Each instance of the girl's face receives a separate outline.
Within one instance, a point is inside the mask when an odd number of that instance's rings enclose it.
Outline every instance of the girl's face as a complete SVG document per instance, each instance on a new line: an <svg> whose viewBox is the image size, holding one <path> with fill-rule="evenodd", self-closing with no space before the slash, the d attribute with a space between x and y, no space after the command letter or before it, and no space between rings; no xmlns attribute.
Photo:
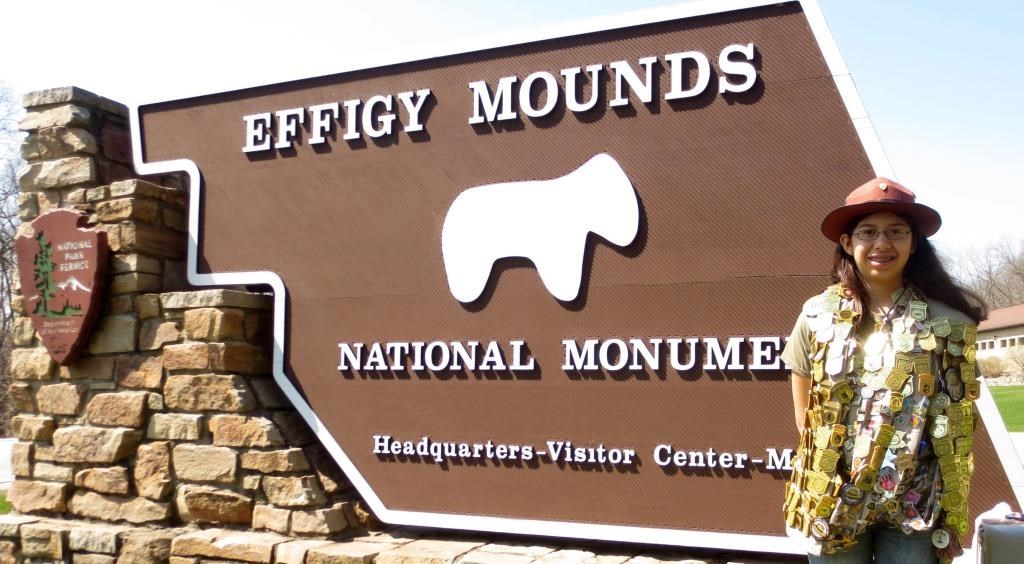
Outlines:
<svg viewBox="0 0 1024 564"><path fill-rule="evenodd" d="M900 216L889 212L880 212L861 218L850 234L841 235L840 243L845 251L853 257L860 274L867 284L897 287L902 283L904 269L914 249L912 229L908 222Z"/></svg>

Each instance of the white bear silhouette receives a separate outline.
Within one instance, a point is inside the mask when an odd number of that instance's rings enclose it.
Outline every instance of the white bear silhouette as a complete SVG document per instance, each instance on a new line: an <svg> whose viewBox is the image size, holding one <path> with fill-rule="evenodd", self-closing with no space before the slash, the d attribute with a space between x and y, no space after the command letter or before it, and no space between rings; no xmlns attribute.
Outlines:
<svg viewBox="0 0 1024 564"><path fill-rule="evenodd" d="M558 300L571 301L577 297L581 286L586 238L590 231L618 246L626 246L636 238L639 225L639 206L632 184L618 163L609 155L601 152L567 175L546 181L505 182L470 188L458 195L448 210L442 229L442 252L450 290L458 301L469 304L479 298L490 276L495 261L508 257L525 257L533 262L546 289Z"/></svg>

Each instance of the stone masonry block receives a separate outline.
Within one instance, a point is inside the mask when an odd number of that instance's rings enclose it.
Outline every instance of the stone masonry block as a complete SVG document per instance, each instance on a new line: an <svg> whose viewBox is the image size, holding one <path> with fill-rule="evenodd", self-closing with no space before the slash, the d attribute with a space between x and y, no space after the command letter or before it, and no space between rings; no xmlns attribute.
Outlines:
<svg viewBox="0 0 1024 564"><path fill-rule="evenodd" d="M184 322L186 335L191 339L204 341L208 340L217 341L244 338L244 328L245 312L237 309L221 308L200 308L185 311Z"/></svg>
<svg viewBox="0 0 1024 564"><path fill-rule="evenodd" d="M76 415L81 405L84 392L84 388L77 385L68 383L62 383L42 386L37 392L36 399L40 412L57 415Z"/></svg>
<svg viewBox="0 0 1024 564"><path fill-rule="evenodd" d="M120 536L131 529L128 527L118 526L89 524L72 528L69 535L69 545L72 551L117 555L120 545Z"/></svg>
<svg viewBox="0 0 1024 564"><path fill-rule="evenodd" d="M177 478L181 480L202 482L211 481L230 483L234 481L237 473L237 454L231 449L223 447L189 444L179 444L173 448L173 465Z"/></svg>
<svg viewBox="0 0 1024 564"><path fill-rule="evenodd" d="M34 460L51 462L56 461L55 450L52 444L42 443L38 442L34 444L33 454Z"/></svg>
<svg viewBox="0 0 1024 564"><path fill-rule="evenodd" d="M101 127L99 135L101 142L104 157L117 162L126 163L131 162L131 146L130 133L123 127L116 124L106 124Z"/></svg>
<svg viewBox="0 0 1024 564"><path fill-rule="evenodd" d="M377 557L382 553L388 552L396 546L395 544L370 542L351 541L335 543L319 548L314 548L308 551L305 564L330 564L353 563L368 563L377 562Z"/></svg>
<svg viewBox="0 0 1024 564"><path fill-rule="evenodd" d="M87 210L89 206L84 206L86 202L85 197L87 189L85 188L73 188L65 191L62 198L66 206L74 206L78 209ZM82 207L76 207L79 205L83 205Z"/></svg>
<svg viewBox="0 0 1024 564"><path fill-rule="evenodd" d="M232 491L207 486L183 485L178 488L176 503L179 515L184 522L197 522L219 524L238 524L247 526L251 524L253 513L251 498Z"/></svg>
<svg viewBox="0 0 1024 564"><path fill-rule="evenodd" d="M280 450L264 451L252 450L242 453L240 461L242 469L254 470L264 474L278 472L296 472L308 470L310 466L303 450L298 448L289 448Z"/></svg>
<svg viewBox="0 0 1024 564"><path fill-rule="evenodd" d="M162 214L164 227L182 232L187 229L186 220L186 215L182 212L168 208L169 209L164 209Z"/></svg>
<svg viewBox="0 0 1024 564"><path fill-rule="evenodd" d="M138 323L135 317L131 315L115 315L106 317L100 319L89 345L89 352L95 355L107 353L133 352L135 348Z"/></svg>
<svg viewBox="0 0 1024 564"><path fill-rule="evenodd" d="M27 165L20 170L18 179L21 190L26 192L77 186L83 184L95 182L97 178L97 168L93 158L86 156L76 156L48 161L40 161Z"/></svg>
<svg viewBox="0 0 1024 564"><path fill-rule="evenodd" d="M19 292L11 297L11 311L19 315L28 315L28 312L25 307L25 302L24 297ZM21 225L28 225L26 222Z"/></svg>
<svg viewBox="0 0 1024 564"><path fill-rule="evenodd" d="M348 524L343 507L331 507L331 508L312 510L297 510L292 513L291 528L291 533L299 535L305 534L328 535L345 530Z"/></svg>
<svg viewBox="0 0 1024 564"><path fill-rule="evenodd" d="M166 292L180 291L190 287L186 271L187 266L185 261L180 261L168 260L164 262L163 289Z"/></svg>
<svg viewBox="0 0 1024 564"><path fill-rule="evenodd" d="M88 379L99 380L111 380L113 376L114 361L114 357L80 357L72 365L60 367L60 378L68 380Z"/></svg>
<svg viewBox="0 0 1024 564"><path fill-rule="evenodd" d="M134 313L134 300L132 295L112 295L108 301L108 309L111 314L127 314Z"/></svg>
<svg viewBox="0 0 1024 564"><path fill-rule="evenodd" d="M118 428L99 428L79 426L61 427L53 433L54 455L56 461L72 463L112 463L120 461L130 455L139 441L141 433L132 429Z"/></svg>
<svg viewBox="0 0 1024 564"><path fill-rule="evenodd" d="M11 540L0 540L0 562L20 562L22 558L19 541Z"/></svg>
<svg viewBox="0 0 1024 564"><path fill-rule="evenodd" d="M170 494L172 479L170 462L171 458L170 443L163 441L143 444L138 448L133 473L135 488L139 495L156 500L162 500Z"/></svg>
<svg viewBox="0 0 1024 564"><path fill-rule="evenodd" d="M127 533L122 536L123 543L120 554L118 564L146 564L167 562L170 556L171 540L187 531L179 529L167 529L153 530L139 529Z"/></svg>
<svg viewBox="0 0 1024 564"><path fill-rule="evenodd" d="M34 465L33 472L33 478L44 481L65 483L69 484L73 482L73 473L74 471L72 467L46 462L39 462Z"/></svg>
<svg viewBox="0 0 1024 564"><path fill-rule="evenodd" d="M115 223L130 220L140 221L149 224L155 224L160 216L160 210L156 201L133 198L120 198L99 202L96 207L96 216L98 221L105 223Z"/></svg>
<svg viewBox="0 0 1024 564"><path fill-rule="evenodd" d="M150 418L147 431L147 437L151 439L183 441L197 441L202 433L202 422L203 416L198 414L164 413L154 413Z"/></svg>
<svg viewBox="0 0 1024 564"><path fill-rule="evenodd" d="M322 489L315 476L302 476L298 477L286 476L265 476L262 484L264 493L272 504L282 507L303 507L321 505L327 501Z"/></svg>
<svg viewBox="0 0 1024 564"><path fill-rule="evenodd" d="M135 179L129 179L115 182L110 185L110 193L111 197L118 198L132 196L141 196L149 198L158 199L166 203L174 205L180 208L184 206L186 201L186 195L183 191L158 185L143 180Z"/></svg>
<svg viewBox="0 0 1024 564"><path fill-rule="evenodd" d="M109 186L98 186L100 187L90 188L86 190L86 201L92 203L100 202L109 198Z"/></svg>
<svg viewBox="0 0 1024 564"><path fill-rule="evenodd" d="M32 456L33 444L25 442L17 442L11 445L11 470L14 476L23 477L27 477L31 475L32 467Z"/></svg>
<svg viewBox="0 0 1024 564"><path fill-rule="evenodd" d="M158 522L167 520L171 515L170 505L166 503L160 503L141 497L133 498L105 495L90 491L78 490L73 495L68 503L68 511L76 516L107 521L126 521L137 524Z"/></svg>
<svg viewBox="0 0 1024 564"><path fill-rule="evenodd" d="M66 508L67 484L15 479L7 495L8 500L18 512L27 513L38 511L47 511L57 513L63 512Z"/></svg>
<svg viewBox="0 0 1024 564"><path fill-rule="evenodd" d="M70 553L68 546L68 531L66 526L61 526L51 521L28 524L21 527L21 542L23 555L32 559L40 559L46 561L53 561L62 562Z"/></svg>
<svg viewBox="0 0 1024 564"><path fill-rule="evenodd" d="M185 292L174 292L162 294L161 301L164 309L181 309L211 307L231 307L249 309L270 309L272 305L272 297L264 294L257 294L232 290L216 289Z"/></svg>
<svg viewBox="0 0 1024 564"><path fill-rule="evenodd" d="M19 439L25 441L50 441L54 433L55 425L53 417L38 415L17 415L11 418L11 430L14 436Z"/></svg>
<svg viewBox="0 0 1024 564"><path fill-rule="evenodd" d="M138 428L144 425L148 396L147 392L118 392L116 393L104 393L98 394L91 399L86 408L86 421L92 425L105 426L128 427Z"/></svg>
<svg viewBox="0 0 1024 564"><path fill-rule="evenodd" d="M291 511L286 509L278 508L271 505L260 504L253 507L252 520L252 527L256 529L264 529L284 534L288 533L290 527Z"/></svg>
<svg viewBox="0 0 1024 564"><path fill-rule="evenodd" d="M310 430L308 426L299 414L293 411L284 411L274 413L272 419L285 437L289 445L296 446L302 446L314 443L317 439Z"/></svg>
<svg viewBox="0 0 1024 564"><path fill-rule="evenodd" d="M11 335L14 346L32 346L35 335L35 331L31 318L19 317L11 321Z"/></svg>
<svg viewBox="0 0 1024 564"><path fill-rule="evenodd" d="M41 160L49 160L64 157L76 153L97 154L97 145L95 137L88 131L80 128L59 126L41 130L28 135L21 145L21 153L23 158L28 161Z"/></svg>
<svg viewBox="0 0 1024 564"><path fill-rule="evenodd" d="M169 370L184 370L189 369L194 370L211 368L211 345L204 343L191 342L182 344L170 345L165 346L163 352L165 367Z"/></svg>
<svg viewBox="0 0 1024 564"><path fill-rule="evenodd" d="M241 412L250 411L256 407L254 396L241 376L232 375L199 374L201 375L171 375L167 377L164 387L164 400L169 409L179 411L210 411Z"/></svg>
<svg viewBox="0 0 1024 564"><path fill-rule="evenodd" d="M159 291L162 285L162 277L158 275L134 272L130 273L118 274L113 276L109 289L110 295L118 295L132 293L152 292Z"/></svg>
<svg viewBox="0 0 1024 564"><path fill-rule="evenodd" d="M134 313L134 295L112 295L108 301L108 309L111 314L127 314Z"/></svg>
<svg viewBox="0 0 1024 564"><path fill-rule="evenodd" d="M179 322L171 320L163 320L158 318L143 320L139 338L139 348L142 350L155 350L160 348L167 344L178 341L181 337Z"/></svg>
<svg viewBox="0 0 1024 564"><path fill-rule="evenodd" d="M116 253L122 253L122 245L120 225L114 224L97 224L94 228L98 231L104 231L107 235L107 240L110 250Z"/></svg>
<svg viewBox="0 0 1024 564"><path fill-rule="evenodd" d="M118 385L126 388L141 389L161 389L163 381L163 356L151 354L143 354L141 355L122 355L117 358L116 371Z"/></svg>
<svg viewBox="0 0 1024 564"><path fill-rule="evenodd" d="M11 401L11 405L15 412L32 413L36 411L32 386L26 382L15 381L10 384L9 389L9 396Z"/></svg>
<svg viewBox="0 0 1024 564"><path fill-rule="evenodd" d="M123 495L128 495L128 483L127 468L120 466L104 468L89 468L79 471L74 478L75 487L89 489L101 493Z"/></svg>
<svg viewBox="0 0 1024 564"><path fill-rule="evenodd" d="M61 194L60 190L46 189L36 193L36 197L39 208L40 214L46 213L46 212L61 206Z"/></svg>
<svg viewBox="0 0 1024 564"><path fill-rule="evenodd" d="M214 415L210 421L210 430L213 437L213 443L220 446L257 447L280 446L284 444L284 439L280 432L270 420L262 417L250 417L235 415Z"/></svg>
<svg viewBox="0 0 1024 564"><path fill-rule="evenodd" d="M186 243L184 237L180 234L163 229L135 223L126 222L121 224L121 243L124 250L162 258L177 259L183 258L186 250Z"/></svg>
<svg viewBox="0 0 1024 564"><path fill-rule="evenodd" d="M36 193L19 193L17 197L18 212L19 218L24 222L28 222L36 218L39 214L39 206Z"/></svg>
<svg viewBox="0 0 1024 564"><path fill-rule="evenodd" d="M211 352L210 357L211 366L213 369L251 375L267 374L271 371L269 359L261 347L242 342L230 342L226 343L210 343Z"/></svg>
<svg viewBox="0 0 1024 564"><path fill-rule="evenodd" d="M45 348L39 347L36 348L16 348L11 351L10 367L12 378L20 380L50 380L55 364Z"/></svg>
<svg viewBox="0 0 1024 564"><path fill-rule="evenodd" d="M73 553L73 564L116 564L117 560L115 556L111 555L98 554L94 553Z"/></svg>
<svg viewBox="0 0 1024 564"><path fill-rule="evenodd" d="M232 560L263 564L270 564L273 560L274 549L277 545L292 540L287 537L273 533L266 533L224 530L220 529L207 529L176 536L172 542L172 554L176 556L191 556L221 560Z"/></svg>
<svg viewBox="0 0 1024 564"><path fill-rule="evenodd" d="M88 108L72 104L63 104L49 109L32 110L28 111L19 123L19 129L26 131L35 131L40 129L65 126L78 127L89 127L91 114Z"/></svg>
<svg viewBox="0 0 1024 564"><path fill-rule="evenodd" d="M140 319L147 319L154 318L160 315L160 305L159 296L154 294L135 296L135 310Z"/></svg>
<svg viewBox="0 0 1024 564"><path fill-rule="evenodd" d="M35 108L60 104L74 103L83 106L95 108L122 117L127 117L128 111L126 106L122 104L97 95L81 88L71 86L46 89L26 93L23 97L22 104L24 108Z"/></svg>
<svg viewBox="0 0 1024 564"><path fill-rule="evenodd" d="M155 258L137 254L116 254L111 259L111 269L114 274L120 274L132 272L138 272L150 274L162 274L161 260ZM158 300L158 295L152 297Z"/></svg>
<svg viewBox="0 0 1024 564"><path fill-rule="evenodd" d="M30 516L10 514L0 515L0 538L10 539L11 538L20 538L20 527L26 524L38 522L41 518Z"/></svg>
<svg viewBox="0 0 1024 564"><path fill-rule="evenodd" d="M276 382L272 377L256 377L248 379L248 382L255 393L259 402L264 408L271 409L276 409L288 407L292 405L282 391Z"/></svg>

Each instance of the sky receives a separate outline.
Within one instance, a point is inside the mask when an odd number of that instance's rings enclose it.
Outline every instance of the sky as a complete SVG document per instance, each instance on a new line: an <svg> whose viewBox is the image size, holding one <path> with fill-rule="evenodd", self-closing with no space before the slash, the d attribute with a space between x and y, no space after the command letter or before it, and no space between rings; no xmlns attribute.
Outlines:
<svg viewBox="0 0 1024 564"><path fill-rule="evenodd" d="M457 45L590 18L611 18L626 11L676 5L670 0L523 0L516 2L481 0L391 0L385 4L349 1L181 0L169 2L51 0L43 3L17 2L6 4L0 30L0 80L19 93L71 84L128 104L152 102L327 74L398 60L410 53L457 49ZM898 180L917 192L920 201L940 210L945 227L932 240L949 256L990 245L1002 238L1024 241L1021 194L1024 183L1024 114L1019 103L1024 87L1024 74L1019 69L1020 38L1024 37L1024 6L1010 0L975 2L944 0L820 0L821 6Z"/></svg>

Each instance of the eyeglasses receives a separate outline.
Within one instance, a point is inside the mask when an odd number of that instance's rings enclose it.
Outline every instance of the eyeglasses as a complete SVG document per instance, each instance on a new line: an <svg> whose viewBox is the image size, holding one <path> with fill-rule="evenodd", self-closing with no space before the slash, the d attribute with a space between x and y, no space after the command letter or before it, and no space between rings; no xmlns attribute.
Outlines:
<svg viewBox="0 0 1024 564"><path fill-rule="evenodd" d="M913 231L905 228L894 228L881 230L874 228L863 228L852 233L858 240L865 241L873 241L877 239L880 234L884 233L888 241L893 241L906 239Z"/></svg>

